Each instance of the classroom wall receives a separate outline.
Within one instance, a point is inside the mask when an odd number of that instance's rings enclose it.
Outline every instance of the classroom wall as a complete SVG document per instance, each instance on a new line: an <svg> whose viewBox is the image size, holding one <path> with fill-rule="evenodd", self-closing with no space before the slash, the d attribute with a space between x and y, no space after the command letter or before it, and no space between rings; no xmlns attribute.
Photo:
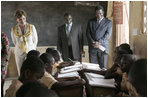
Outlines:
<svg viewBox="0 0 148 98"><path fill-rule="evenodd" d="M134 2L135 1L130 1L130 25L129 23L130 29L129 28L130 36L130 44L132 49L134 53L137 57L137 59L140 58L147 58L147 34L144 34L142 30L143 30L143 1L139 1L138 3L138 1ZM137 31L137 35L136 33Z"/></svg>
<svg viewBox="0 0 148 98"><path fill-rule="evenodd" d="M116 27L113 23L112 25L112 34L109 41L109 52L108 57L107 68L111 68L113 64L113 60L114 50L116 46L116 32L115 34L116 30Z"/></svg>
<svg viewBox="0 0 148 98"><path fill-rule="evenodd" d="M11 28L17 24L13 16L15 11L18 9L22 9L26 11L27 15L27 21L30 23L35 25L39 37L38 40L38 46L51 46L56 45L57 39L57 29L60 25L64 24L64 13L67 12L71 13L73 17L73 23L82 25L84 37L84 42L86 46L87 44L86 35L85 37L87 23L89 19L95 17L95 10L94 12L95 6L89 5L76 5L76 1L2 1L1 4L1 27L2 31L6 33L8 37L10 42L10 46L14 46L12 42L11 36L10 34ZM106 8L107 2L95 2L95 4L100 4L104 6L106 10Z"/></svg>

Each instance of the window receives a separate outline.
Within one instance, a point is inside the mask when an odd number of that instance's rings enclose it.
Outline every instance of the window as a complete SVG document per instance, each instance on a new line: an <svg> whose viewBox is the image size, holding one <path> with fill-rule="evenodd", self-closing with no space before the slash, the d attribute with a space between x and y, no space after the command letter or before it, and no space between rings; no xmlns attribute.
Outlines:
<svg viewBox="0 0 148 98"><path fill-rule="evenodd" d="M147 32L147 1L143 1L143 34L146 34Z"/></svg>

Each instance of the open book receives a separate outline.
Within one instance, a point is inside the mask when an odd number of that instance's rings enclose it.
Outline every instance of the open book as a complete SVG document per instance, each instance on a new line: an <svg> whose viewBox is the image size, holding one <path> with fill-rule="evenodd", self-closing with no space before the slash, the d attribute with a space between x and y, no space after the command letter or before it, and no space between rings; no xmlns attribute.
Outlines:
<svg viewBox="0 0 148 98"><path fill-rule="evenodd" d="M58 78L69 77L79 77L79 73L77 72L71 72L67 73L62 73L58 74Z"/></svg>
<svg viewBox="0 0 148 98"><path fill-rule="evenodd" d="M113 79L104 79L104 76L102 75L97 74L93 73L85 73L85 75L89 83L89 85L93 86L104 87L115 88L115 85L114 84L115 80Z"/></svg>
<svg viewBox="0 0 148 98"><path fill-rule="evenodd" d="M105 47L101 45L99 45L99 49L102 51L105 51Z"/></svg>
<svg viewBox="0 0 148 98"><path fill-rule="evenodd" d="M81 70L81 68L77 67L76 68L72 68L64 70L61 70L60 73L66 73L73 72Z"/></svg>
<svg viewBox="0 0 148 98"><path fill-rule="evenodd" d="M84 69L88 69L93 70L100 71L101 69L98 64L88 63L84 62L83 61L81 65L78 61L76 64L75 62L75 65L62 68L60 71L60 73L66 73L70 72L79 71Z"/></svg>

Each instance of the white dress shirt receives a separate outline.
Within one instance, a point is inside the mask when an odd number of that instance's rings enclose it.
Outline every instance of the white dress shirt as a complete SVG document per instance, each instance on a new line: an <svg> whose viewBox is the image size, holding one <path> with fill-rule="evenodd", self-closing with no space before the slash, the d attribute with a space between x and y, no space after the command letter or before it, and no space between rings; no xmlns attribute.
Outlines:
<svg viewBox="0 0 148 98"><path fill-rule="evenodd" d="M38 44L38 39L37 32L34 25L31 24L31 35L30 35L27 37L25 37L26 43L26 53L27 53L31 50L36 50L37 42ZM13 30L13 27L11 30L11 37L13 42L15 46L15 54L20 55L24 52L23 49L19 48L20 45L23 40L23 39L21 36L20 38L17 36L15 34ZM19 35L23 35L21 29L17 23L16 27L17 25L17 31ZM25 27L24 34L28 33L29 31L29 24L27 23Z"/></svg>
<svg viewBox="0 0 148 98"><path fill-rule="evenodd" d="M105 17L100 18L102 19L97 19L98 22L99 20L99 24L103 19Z"/></svg>
<svg viewBox="0 0 148 98"><path fill-rule="evenodd" d="M69 47L71 44L71 40L70 36L71 38L70 34L72 27L72 21L70 24L66 24L66 34L68 39L68 43Z"/></svg>

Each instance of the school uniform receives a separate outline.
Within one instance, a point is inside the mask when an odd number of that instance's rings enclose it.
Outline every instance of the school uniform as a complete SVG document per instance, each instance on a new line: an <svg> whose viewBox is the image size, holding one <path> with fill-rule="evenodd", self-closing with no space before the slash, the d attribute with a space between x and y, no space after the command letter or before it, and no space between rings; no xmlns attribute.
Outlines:
<svg viewBox="0 0 148 98"><path fill-rule="evenodd" d="M17 80L12 80L12 82L8 89L6 91L5 97L16 97L16 93L17 91L23 84L21 81Z"/></svg>
<svg viewBox="0 0 148 98"><path fill-rule="evenodd" d="M46 72L45 72L43 77L41 79L41 83L42 83L49 88L51 88L53 84L57 82L58 81L54 79L54 78L50 73Z"/></svg>

